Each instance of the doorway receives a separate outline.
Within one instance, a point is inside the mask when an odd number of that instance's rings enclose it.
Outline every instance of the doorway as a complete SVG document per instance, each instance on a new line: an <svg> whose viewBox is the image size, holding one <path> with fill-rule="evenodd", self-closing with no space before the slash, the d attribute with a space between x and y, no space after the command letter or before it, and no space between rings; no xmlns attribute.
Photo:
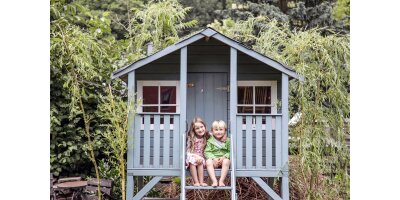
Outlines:
<svg viewBox="0 0 400 200"><path fill-rule="evenodd" d="M187 118L188 128L190 128L190 125L194 117L201 117L205 122L209 131L210 131L213 120L223 120L228 124L227 120L228 118L228 84L227 73L188 73L187 90Z"/></svg>

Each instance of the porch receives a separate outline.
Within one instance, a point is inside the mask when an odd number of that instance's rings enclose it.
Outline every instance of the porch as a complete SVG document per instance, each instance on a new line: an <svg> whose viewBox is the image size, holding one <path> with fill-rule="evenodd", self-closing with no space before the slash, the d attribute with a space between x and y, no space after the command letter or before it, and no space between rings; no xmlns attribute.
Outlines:
<svg viewBox="0 0 400 200"><path fill-rule="evenodd" d="M182 148L181 146L183 138L181 134L180 127L181 120L179 114L141 113L136 116L134 126L133 163L133 167L128 169L128 175L141 176L155 175L158 176L179 176L181 168ZM279 177L282 170L282 134L281 130L282 124L282 114L236 114L236 131L232 136L236 138L236 144L234 150L236 153L236 177L242 177L256 176L267 177Z"/></svg>

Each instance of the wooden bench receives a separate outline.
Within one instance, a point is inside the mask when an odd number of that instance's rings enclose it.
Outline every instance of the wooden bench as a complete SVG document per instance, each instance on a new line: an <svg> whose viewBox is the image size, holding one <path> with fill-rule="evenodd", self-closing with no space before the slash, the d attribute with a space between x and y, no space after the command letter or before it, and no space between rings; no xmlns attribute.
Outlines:
<svg viewBox="0 0 400 200"><path fill-rule="evenodd" d="M97 200L98 198L98 196L96 195L98 187L97 188L98 182L97 184L97 179L90 179L85 189L85 194L83 195L83 199L86 200ZM113 180L101 179L100 180L100 188L102 195L105 199L113 199L112 195L113 189Z"/></svg>
<svg viewBox="0 0 400 200"><path fill-rule="evenodd" d="M58 185L70 182L81 181L82 179L82 177L69 177L61 178L57 180L54 178L52 178L52 173L51 176L51 197L52 195L51 199L60 200L66 200L72 196L73 195L73 191L71 189L65 188L59 188Z"/></svg>
<svg viewBox="0 0 400 200"><path fill-rule="evenodd" d="M82 177L65 177L67 178L62 178L58 179L58 181L56 182L61 183L66 182L77 181L81 181L82 179Z"/></svg>

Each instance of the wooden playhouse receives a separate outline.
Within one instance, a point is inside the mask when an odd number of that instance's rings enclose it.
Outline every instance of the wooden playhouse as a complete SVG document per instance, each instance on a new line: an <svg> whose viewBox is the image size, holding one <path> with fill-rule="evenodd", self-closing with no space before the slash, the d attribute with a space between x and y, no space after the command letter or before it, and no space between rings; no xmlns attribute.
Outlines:
<svg viewBox="0 0 400 200"><path fill-rule="evenodd" d="M144 100L137 113L132 119L133 124L128 132L127 183L127 200L140 199L158 182L165 176L179 176L184 180L187 173L184 166L186 133L192 119L196 116L203 118L209 127L212 121L220 118L228 123L228 133L231 140L231 168L230 173L231 183L235 183L236 177L250 177L262 187L272 199L289 199L288 158L288 85L290 79L303 79L295 71L286 66L251 49L211 28L207 28L162 50L150 55L112 73L113 78L121 77L127 83L129 94L136 93L136 97ZM281 194L277 194L260 177L281 177ZM151 180L134 195L133 189L135 176L153 176ZM194 188L181 181L181 199L185 199L185 190ZM237 199L235 184L222 189L231 190L231 199Z"/></svg>

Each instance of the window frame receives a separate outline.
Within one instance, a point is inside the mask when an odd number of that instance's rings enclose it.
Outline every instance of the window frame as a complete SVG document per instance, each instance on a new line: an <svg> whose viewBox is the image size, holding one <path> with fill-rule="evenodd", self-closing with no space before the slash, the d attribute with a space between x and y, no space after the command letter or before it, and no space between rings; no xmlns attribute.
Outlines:
<svg viewBox="0 0 400 200"><path fill-rule="evenodd" d="M237 111L239 106L249 107L252 106L253 108L253 113L242 113L236 112L239 114L248 114L252 115L263 114L261 113L255 113L255 107L258 106L270 106L271 108L271 114L277 114L277 81L237 81L237 87L242 87L240 86L247 87L252 87L253 89L253 100L252 104L238 104L237 102ZM255 87L257 87L258 86L270 86L271 88L271 104L255 104L256 95L255 91Z"/></svg>
<svg viewBox="0 0 400 200"><path fill-rule="evenodd" d="M147 104L144 106L157 106L158 108L158 112L143 112L143 105L145 104L141 104L138 109L138 113L143 114L180 114L180 91L179 82L181 81L176 80L170 81L172 80L140 80L142 81L137 81L137 98L139 99L143 99L143 87L146 86L157 86L158 88L158 104ZM163 86L175 86L176 88L176 104L160 104L161 100L160 89ZM176 112L171 112L165 113L167 112L161 112L161 107L163 106L176 106Z"/></svg>

